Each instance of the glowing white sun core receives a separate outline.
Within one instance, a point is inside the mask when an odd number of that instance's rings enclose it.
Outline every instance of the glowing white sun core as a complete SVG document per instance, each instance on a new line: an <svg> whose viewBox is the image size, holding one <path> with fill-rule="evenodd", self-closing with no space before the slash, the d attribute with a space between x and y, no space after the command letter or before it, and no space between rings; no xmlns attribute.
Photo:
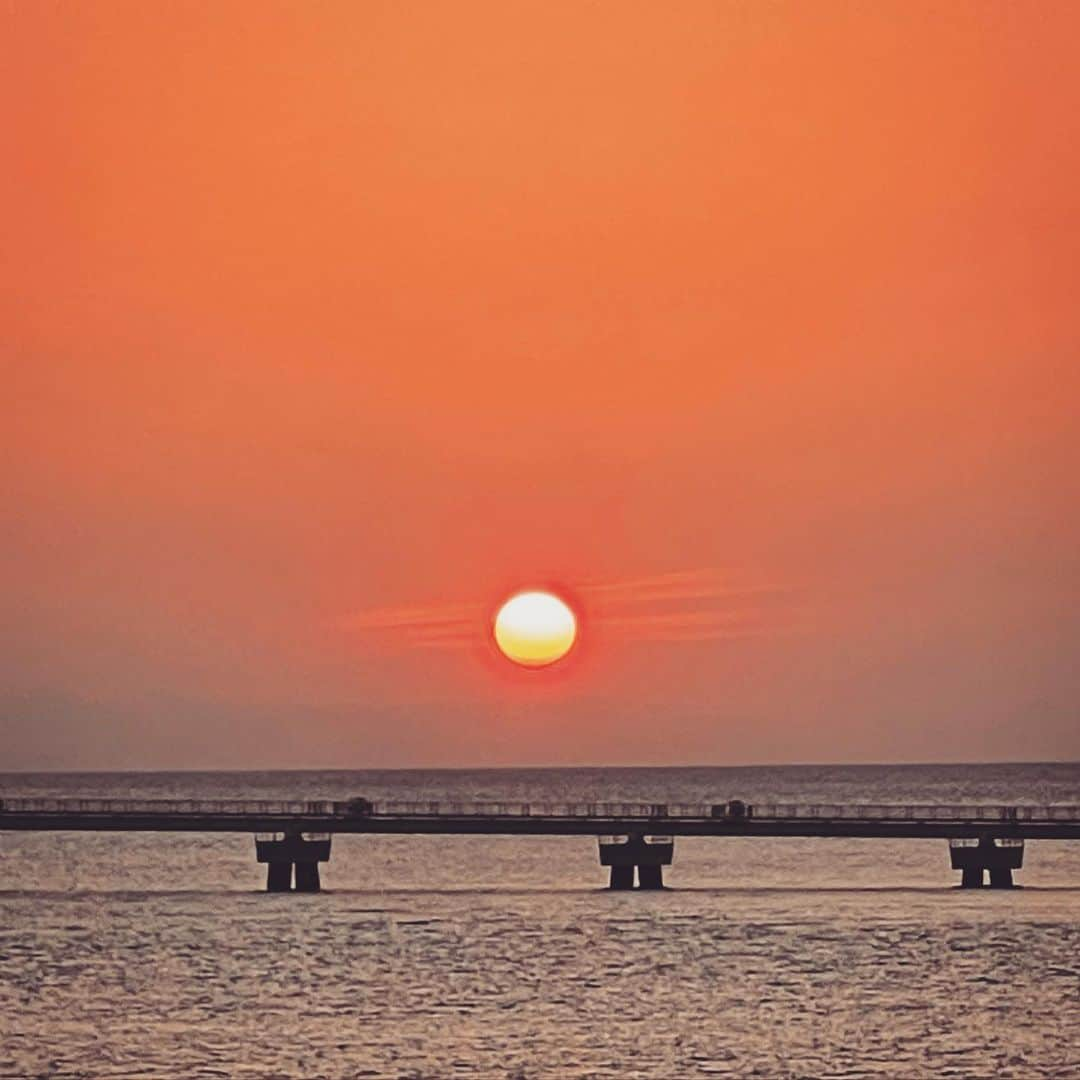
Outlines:
<svg viewBox="0 0 1080 1080"><path fill-rule="evenodd" d="M528 667L542 667L554 663L566 655L573 646L577 635L577 621L573 612L563 600L549 592L529 591L514 595L502 605L496 614L493 626L494 638L500 650L507 658L520 665Z"/></svg>

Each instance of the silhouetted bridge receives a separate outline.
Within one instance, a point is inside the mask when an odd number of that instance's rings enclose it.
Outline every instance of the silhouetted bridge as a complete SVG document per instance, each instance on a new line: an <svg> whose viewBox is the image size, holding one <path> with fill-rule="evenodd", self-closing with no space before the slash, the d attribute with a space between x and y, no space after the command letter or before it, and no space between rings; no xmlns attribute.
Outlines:
<svg viewBox="0 0 1080 1080"><path fill-rule="evenodd" d="M992 887L1012 886L1012 870L1021 867L1025 839L1080 839L1080 806L984 805L746 804L738 800L712 804L584 802L566 803L375 801L360 798L344 801L72 799L0 798L0 830L234 832L255 833L257 861L268 863L267 889L288 892L295 885L297 891L319 891L318 863L329 860L332 833L598 836L601 865L611 867L611 888L633 888L636 873L640 888L662 887L662 866L671 864L675 836L906 838L948 839L953 869L961 870L964 887L981 886L988 871Z"/></svg>

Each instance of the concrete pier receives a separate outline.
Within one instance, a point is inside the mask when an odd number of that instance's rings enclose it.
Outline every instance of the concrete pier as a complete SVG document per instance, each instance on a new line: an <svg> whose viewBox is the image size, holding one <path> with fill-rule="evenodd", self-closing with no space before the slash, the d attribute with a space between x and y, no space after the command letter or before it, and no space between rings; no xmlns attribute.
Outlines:
<svg viewBox="0 0 1080 1080"><path fill-rule="evenodd" d="M990 888L1013 888L1013 870L1022 868L1024 848L1024 839L1002 838L995 839L991 834L975 838L950 840L950 856L952 868L961 871L961 888L982 888L988 872Z"/></svg>
<svg viewBox="0 0 1080 1080"><path fill-rule="evenodd" d="M267 868L267 879L266 892L287 892L292 890L293 863L287 861L269 861Z"/></svg>
<svg viewBox="0 0 1080 1080"><path fill-rule="evenodd" d="M319 892L321 887L318 861L296 861L294 865L295 877L295 892Z"/></svg>
<svg viewBox="0 0 1080 1080"><path fill-rule="evenodd" d="M321 887L318 863L328 861L330 856L331 839L329 835L295 832L262 834L256 836L256 856L258 862L268 864L266 891L271 892L286 892L294 890L293 879L295 867L295 892L319 892Z"/></svg>
<svg viewBox="0 0 1080 1080"><path fill-rule="evenodd" d="M638 884L640 889L660 889L664 888L662 864L638 863Z"/></svg>
<svg viewBox="0 0 1080 1080"><path fill-rule="evenodd" d="M636 870L639 889L663 889L663 866L671 864L673 857L673 839L669 837L657 837L640 834L631 834L624 836L599 837L599 853L601 865L611 867L610 888L616 890L633 889Z"/></svg>

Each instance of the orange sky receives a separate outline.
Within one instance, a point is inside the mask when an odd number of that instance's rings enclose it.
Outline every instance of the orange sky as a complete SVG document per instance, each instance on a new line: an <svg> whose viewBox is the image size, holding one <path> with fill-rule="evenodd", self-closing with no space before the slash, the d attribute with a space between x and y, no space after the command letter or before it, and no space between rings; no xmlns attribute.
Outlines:
<svg viewBox="0 0 1080 1080"><path fill-rule="evenodd" d="M456 3L12 3L0 10L0 343L5 385L1 767L216 767L1078 758L1077 267L1080 261L1080 7L1065 3ZM486 650L483 620L509 590L556 583L580 605L582 644L562 668L511 673Z"/></svg>

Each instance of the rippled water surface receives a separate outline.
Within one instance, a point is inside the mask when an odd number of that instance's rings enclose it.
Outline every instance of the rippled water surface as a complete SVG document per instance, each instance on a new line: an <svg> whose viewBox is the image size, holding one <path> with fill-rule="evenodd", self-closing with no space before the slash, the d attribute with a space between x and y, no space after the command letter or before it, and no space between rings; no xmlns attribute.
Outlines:
<svg viewBox="0 0 1080 1080"><path fill-rule="evenodd" d="M320 895L267 895L250 836L146 834L0 834L0 1076L164 1076L601 1078L762 1077L1080 1077L1080 842L1029 842L1017 891L959 892L943 841L679 839L664 893L608 893L592 839L576 838L336 837ZM556 801L582 798L653 801L958 802L1080 802L1080 766L1044 766L16 776L0 777L3 794L229 797L380 797Z"/></svg>

